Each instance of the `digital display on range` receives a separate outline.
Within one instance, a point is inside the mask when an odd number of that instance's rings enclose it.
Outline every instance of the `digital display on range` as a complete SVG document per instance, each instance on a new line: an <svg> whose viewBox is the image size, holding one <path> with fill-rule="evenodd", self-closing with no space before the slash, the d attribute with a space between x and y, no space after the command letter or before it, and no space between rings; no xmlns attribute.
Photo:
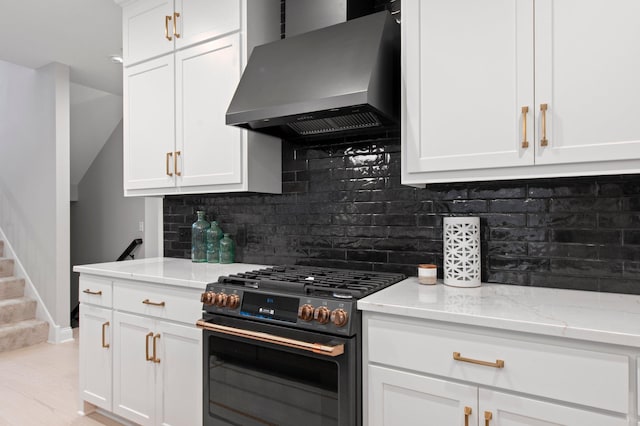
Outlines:
<svg viewBox="0 0 640 426"><path fill-rule="evenodd" d="M297 314L299 303L299 298L270 295L258 293L244 292L242 305L240 313L242 315L260 318L274 319L284 321L295 323L297 320Z"/></svg>

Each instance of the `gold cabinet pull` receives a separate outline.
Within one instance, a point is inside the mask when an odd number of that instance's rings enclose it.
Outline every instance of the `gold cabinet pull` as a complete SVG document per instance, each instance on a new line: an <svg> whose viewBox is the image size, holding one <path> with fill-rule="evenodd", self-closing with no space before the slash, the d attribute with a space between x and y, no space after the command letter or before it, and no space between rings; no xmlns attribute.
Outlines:
<svg viewBox="0 0 640 426"><path fill-rule="evenodd" d="M173 173L169 171L170 157L174 154L171 152L167 152L166 155L166 174L169 176L173 176Z"/></svg>
<svg viewBox="0 0 640 426"><path fill-rule="evenodd" d="M540 109L542 117L542 137L540 143L540 145L544 147L548 146L548 140L546 136L547 131L546 126L546 112L549 106L545 103L540 105Z"/></svg>
<svg viewBox="0 0 640 426"><path fill-rule="evenodd" d="M159 306L163 307L165 306L165 302L164 301L158 302L152 302L148 299L146 299L142 301L143 304L155 306Z"/></svg>
<svg viewBox="0 0 640 426"><path fill-rule="evenodd" d="M489 426L492 419L492 413L489 411L485 411L484 414L485 422L485 426Z"/></svg>
<svg viewBox="0 0 640 426"><path fill-rule="evenodd" d="M153 332L149 332L145 337L145 356L147 361L153 361L154 358L149 356L149 337L151 337L153 336Z"/></svg>
<svg viewBox="0 0 640 426"><path fill-rule="evenodd" d="M527 114L529 109L528 106L523 106L521 112L522 110L523 129L523 133L522 148L527 148L529 147L529 143L527 140Z"/></svg>
<svg viewBox="0 0 640 426"><path fill-rule="evenodd" d="M102 347L105 348L109 348L110 346L110 344L106 343L106 327L110 325L110 322L108 321L102 324Z"/></svg>
<svg viewBox="0 0 640 426"><path fill-rule="evenodd" d="M174 12L173 17L173 33L176 38L180 38L180 34L178 33L177 32L177 18L180 17L180 13L176 12Z"/></svg>
<svg viewBox="0 0 640 426"><path fill-rule="evenodd" d="M156 346L157 339L161 338L159 333L154 336L153 337L153 359L152 359L154 363L160 363L160 359L158 358L157 357L157 344Z"/></svg>
<svg viewBox="0 0 640 426"><path fill-rule="evenodd" d="M472 413L472 408L468 406L465 406L464 409L465 422L464 423L465 426L469 426L469 417Z"/></svg>
<svg viewBox="0 0 640 426"><path fill-rule="evenodd" d="M83 290L83 293L94 295L102 295L102 291L91 291L90 289L87 289Z"/></svg>
<svg viewBox="0 0 640 426"><path fill-rule="evenodd" d="M179 171L178 170L178 158L181 154L181 151L177 151L175 152L174 161L174 169L176 176L181 176L181 172Z"/></svg>
<svg viewBox="0 0 640 426"><path fill-rule="evenodd" d="M504 368L504 361L499 359L494 362L482 361L469 358L462 357L459 352L453 352L453 359L457 361L466 362L486 366L498 368Z"/></svg>
<svg viewBox="0 0 640 426"><path fill-rule="evenodd" d="M168 41L172 41L173 38L172 37L169 33L169 21L173 18L169 15L168 15L166 16L165 17L165 37Z"/></svg>

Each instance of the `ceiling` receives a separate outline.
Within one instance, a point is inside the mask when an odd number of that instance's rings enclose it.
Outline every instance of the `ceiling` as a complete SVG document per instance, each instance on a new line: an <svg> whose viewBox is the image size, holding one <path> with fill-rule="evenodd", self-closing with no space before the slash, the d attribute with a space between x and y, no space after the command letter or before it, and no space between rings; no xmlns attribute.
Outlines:
<svg viewBox="0 0 640 426"><path fill-rule="evenodd" d="M109 56L115 54L121 55L122 41L122 8L112 0L9 0L1 2L3 20L0 26L0 59L9 62L31 68L38 68L53 62L58 62L69 66L71 82L118 95L122 95L122 66L110 61Z"/></svg>

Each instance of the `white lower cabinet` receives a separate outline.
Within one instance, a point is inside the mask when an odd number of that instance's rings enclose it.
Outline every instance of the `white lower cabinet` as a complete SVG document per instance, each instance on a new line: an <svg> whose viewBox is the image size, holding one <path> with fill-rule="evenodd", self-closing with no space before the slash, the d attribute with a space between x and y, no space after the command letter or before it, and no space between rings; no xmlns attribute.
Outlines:
<svg viewBox="0 0 640 426"><path fill-rule="evenodd" d="M369 382L369 420L368 424L373 426L392 425L414 426L425 425L455 425L464 424L468 426L473 426L477 425L475 410L477 399L477 387L454 383L448 381L379 366L369 365L367 370Z"/></svg>
<svg viewBox="0 0 640 426"><path fill-rule="evenodd" d="M80 307L80 314L79 319L81 326L79 330L79 349L80 379L80 396L82 400L109 411L112 409L112 382L111 378L112 370L112 310L82 303Z"/></svg>
<svg viewBox="0 0 640 426"><path fill-rule="evenodd" d="M146 317L115 311L114 316L114 384L114 412L119 415L142 425L196 425L201 423L201 332L196 328L175 324Z"/></svg>
<svg viewBox="0 0 640 426"><path fill-rule="evenodd" d="M96 407L141 425L184 426L202 425L202 331L195 327L195 322L201 315L200 289L156 284L130 280L106 281L100 285L81 276L81 293L87 289L92 293L84 293L80 308L80 390L81 410L87 413ZM93 303L102 303L102 299L92 300L89 296L107 298L109 306L98 306Z"/></svg>
<svg viewBox="0 0 640 426"><path fill-rule="evenodd" d="M383 426L407 425L524 426L560 425L573 426L627 426L637 421L636 409L630 403L636 388L636 374L630 367L631 352L623 348L603 344L595 345L568 339L558 339L419 319L364 312L363 317L363 385L363 417L366 425Z"/></svg>

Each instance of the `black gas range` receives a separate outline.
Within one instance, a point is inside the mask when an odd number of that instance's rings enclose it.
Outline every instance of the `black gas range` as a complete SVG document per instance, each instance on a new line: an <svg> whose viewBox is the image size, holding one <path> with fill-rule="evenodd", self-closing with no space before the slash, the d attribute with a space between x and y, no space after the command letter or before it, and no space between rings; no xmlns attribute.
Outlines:
<svg viewBox="0 0 640 426"><path fill-rule="evenodd" d="M197 323L203 330L204 378L204 425L245 425L361 425L361 344L360 339L361 317L356 305L357 300L404 279L403 274L350 270L294 265L278 266L219 277L218 282L208 284L201 298L203 305L203 318Z"/></svg>

